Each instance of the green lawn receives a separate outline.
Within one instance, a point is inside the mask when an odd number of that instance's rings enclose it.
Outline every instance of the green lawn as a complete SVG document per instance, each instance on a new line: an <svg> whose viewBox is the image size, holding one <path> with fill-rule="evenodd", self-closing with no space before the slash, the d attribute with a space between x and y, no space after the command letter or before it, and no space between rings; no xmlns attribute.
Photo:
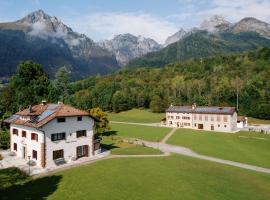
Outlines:
<svg viewBox="0 0 270 200"><path fill-rule="evenodd" d="M104 148L110 150L112 154L121 155L149 155L160 154L163 153L159 150L147 147L142 146L128 143L122 141L122 138L116 136L110 137L110 136L108 137L103 137L101 143L102 148Z"/></svg>
<svg viewBox="0 0 270 200"><path fill-rule="evenodd" d="M270 135L260 134L259 133L241 132L235 134L200 131L188 129L178 129L173 135L166 143L187 147L199 153L204 155L208 155L220 158L239 162L270 168Z"/></svg>
<svg viewBox="0 0 270 200"><path fill-rule="evenodd" d="M136 138L151 141L160 141L167 134L168 134L171 129L171 128L160 127L156 127L139 125L122 124L112 123L112 127L111 131L110 131L105 134L114 134L121 137L134 138Z"/></svg>
<svg viewBox="0 0 270 200"><path fill-rule="evenodd" d="M251 124L270 124L270 120L256 119L257 118L248 117L248 123Z"/></svg>
<svg viewBox="0 0 270 200"><path fill-rule="evenodd" d="M270 174L257 173L234 167L227 166L192 158L176 155L167 157L151 158L120 158L102 161L74 168L45 177L33 180L22 185L12 186L1 191L1 199L8 199L12 200L19 199L33 199L38 200L42 199L53 200L72 200L76 199L83 200L118 200L122 199L129 200L168 200L200 200L204 199L209 200L266 200L270 199Z"/></svg>
<svg viewBox="0 0 270 200"><path fill-rule="evenodd" d="M117 121L126 122L145 123L156 123L160 122L164 117L165 119L165 114L163 113L153 113L147 110L135 109L133 109L131 110L118 113L108 113L108 117L110 121Z"/></svg>

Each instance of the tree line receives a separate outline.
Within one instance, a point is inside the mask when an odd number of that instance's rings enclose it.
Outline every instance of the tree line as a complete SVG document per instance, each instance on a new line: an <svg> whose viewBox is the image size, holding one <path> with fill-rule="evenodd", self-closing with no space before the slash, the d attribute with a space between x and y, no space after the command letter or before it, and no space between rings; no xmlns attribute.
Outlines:
<svg viewBox="0 0 270 200"><path fill-rule="evenodd" d="M130 69L126 68L111 74L100 76L101 75L92 76L86 79L75 82L70 82L70 74L65 68L61 68L52 81L43 70L41 66L30 61L24 62L20 64L15 75L11 78L10 83L2 90L0 101L0 116L5 117L23 107L40 102L44 99L51 102L63 101L76 107L87 110L91 108L99 107L104 110L118 112L134 108L149 108L154 112L164 112L169 105L189 105L195 102L199 105L204 106L236 106L237 96L239 97L239 113L257 118L270 119L270 49L262 48L255 51L227 56L217 55L212 57L201 59L195 59L184 62L173 62L161 68L144 68Z"/></svg>

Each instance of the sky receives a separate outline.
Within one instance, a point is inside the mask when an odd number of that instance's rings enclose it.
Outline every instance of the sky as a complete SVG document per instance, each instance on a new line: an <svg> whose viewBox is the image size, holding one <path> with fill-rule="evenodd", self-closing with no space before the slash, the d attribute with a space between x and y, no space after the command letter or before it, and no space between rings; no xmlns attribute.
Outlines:
<svg viewBox="0 0 270 200"><path fill-rule="evenodd" d="M137 36L141 35L145 37L149 37L163 44L167 37L177 32L180 28L189 29L193 27L199 27L202 21L214 15L220 15L230 22L236 22L245 17L254 17L270 23L270 0L0 0L0 22L5 22L18 20L31 12L41 9L51 16L55 16L75 31L85 34L96 41L107 39L112 39L116 34L130 33Z"/></svg>

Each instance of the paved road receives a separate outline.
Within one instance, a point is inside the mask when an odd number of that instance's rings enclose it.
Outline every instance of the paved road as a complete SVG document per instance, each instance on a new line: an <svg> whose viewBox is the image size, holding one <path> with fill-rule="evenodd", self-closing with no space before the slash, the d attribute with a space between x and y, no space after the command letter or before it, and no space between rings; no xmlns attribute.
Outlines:
<svg viewBox="0 0 270 200"><path fill-rule="evenodd" d="M201 155L195 152L190 149L184 147L172 145L162 143L143 141L145 140L137 140L136 138L135 143L140 144L142 144L148 147L152 147L153 148L158 149L166 153L174 153L192 157L196 158L210 161L228 165L251 170L258 172L270 173L270 169L256 166L251 165L237 162L221 159L209 156Z"/></svg>
<svg viewBox="0 0 270 200"><path fill-rule="evenodd" d="M161 143L166 143L166 142L174 133L177 129L178 128L176 128L172 129L162 140Z"/></svg>

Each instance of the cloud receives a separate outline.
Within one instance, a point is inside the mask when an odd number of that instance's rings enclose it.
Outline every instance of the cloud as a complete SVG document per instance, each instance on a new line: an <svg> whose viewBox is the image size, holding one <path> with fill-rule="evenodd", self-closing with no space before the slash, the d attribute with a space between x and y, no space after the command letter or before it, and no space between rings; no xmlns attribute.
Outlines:
<svg viewBox="0 0 270 200"><path fill-rule="evenodd" d="M187 0L185 6L185 10L187 11L182 14L171 15L176 19L186 19L191 18L193 24L197 25L205 19L211 16L216 15L224 16L228 20L232 22L236 22L245 17L254 17L265 21L269 21L270 15L270 0L210 0L200 1L200 5L193 0ZM178 0L179 4L183 5L184 0Z"/></svg>
<svg viewBox="0 0 270 200"><path fill-rule="evenodd" d="M143 13L96 13L96 14L80 17L74 20L68 20L68 22L76 31L84 33L94 39L110 39L117 34L130 33L137 36L141 35L145 37L149 37L155 40L160 43L163 43L168 36L178 31L178 27L174 24L164 19L159 18L149 14Z"/></svg>

